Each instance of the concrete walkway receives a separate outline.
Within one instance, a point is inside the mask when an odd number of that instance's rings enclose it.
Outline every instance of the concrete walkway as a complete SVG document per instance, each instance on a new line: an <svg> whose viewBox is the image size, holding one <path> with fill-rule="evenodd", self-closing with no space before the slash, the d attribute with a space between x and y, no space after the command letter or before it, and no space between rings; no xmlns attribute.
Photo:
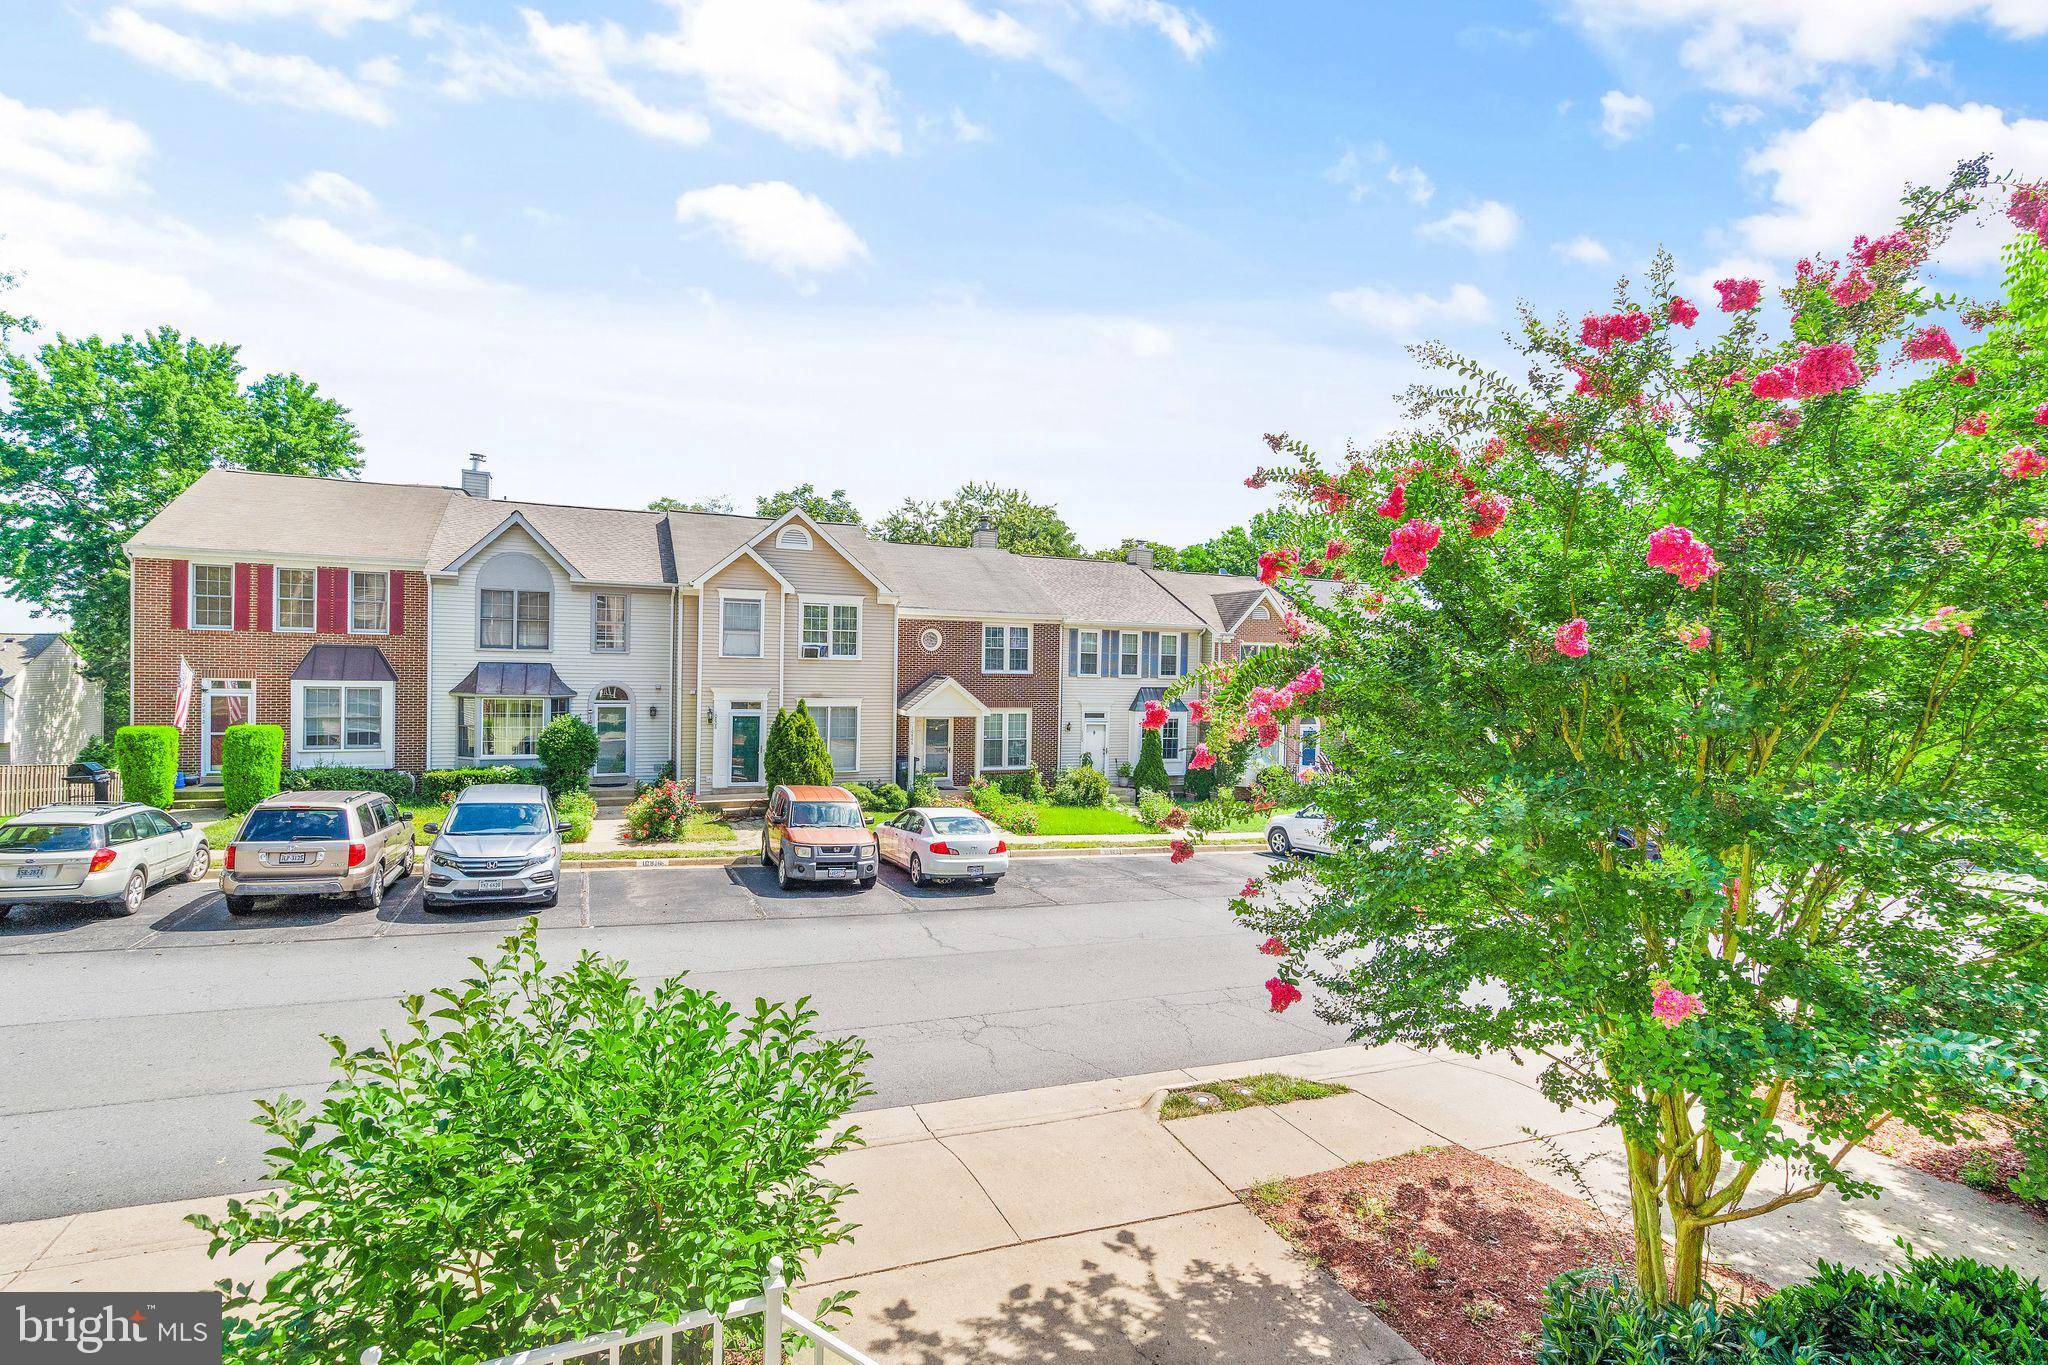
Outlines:
<svg viewBox="0 0 2048 1365"><path fill-rule="evenodd" d="M1588 1109L1558 1110L1535 1089L1533 1072L1501 1056L1474 1060L1393 1047L1357 1047L861 1113L853 1118L867 1146L829 1159L826 1174L853 1187L841 1211L859 1230L815 1260L797 1299L805 1310L838 1291L856 1290L849 1315L830 1325L879 1361L926 1365L965 1360L1049 1360L1085 1356L1109 1363L1331 1359L1407 1364L1421 1359L1368 1310L1300 1258L1236 1198L1253 1184L1446 1143L1484 1151L1572 1194L1584 1185L1612 1214L1625 1211L1614 1132ZM1716 1256L1777 1284L1799 1277L1818 1256L1873 1268L1900 1258L1893 1240L1904 1235L1919 1248L2006 1262L2033 1276L2048 1274L2048 1223L1868 1153L1856 1165L1887 1192L1881 1201L1816 1200L1718 1234ZM187 1212L218 1209L225 1200L202 1200L0 1227L0 1290L140 1287L203 1288L219 1277L261 1278L260 1259L247 1254L230 1267L206 1261L205 1239L180 1221ZM1155 1101L1164 1088L1267 1071L1344 1083L1350 1095L1160 1122Z"/></svg>

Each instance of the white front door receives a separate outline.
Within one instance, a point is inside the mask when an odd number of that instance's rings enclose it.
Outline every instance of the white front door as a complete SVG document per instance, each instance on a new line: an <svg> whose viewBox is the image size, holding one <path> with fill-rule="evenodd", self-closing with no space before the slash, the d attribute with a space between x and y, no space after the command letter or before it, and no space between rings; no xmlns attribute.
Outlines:
<svg viewBox="0 0 2048 1365"><path fill-rule="evenodd" d="M253 719L254 683L247 681L209 680L204 684L201 699L202 736L201 755L201 776L217 773L221 767L225 732L229 726L249 722Z"/></svg>
<svg viewBox="0 0 2048 1365"><path fill-rule="evenodd" d="M926 718L923 722L923 741L921 750L920 771L930 773L942 784L950 784L951 740L951 720L946 718Z"/></svg>
<svg viewBox="0 0 2048 1365"><path fill-rule="evenodd" d="M1092 717L1085 718L1081 753L1089 758L1097 771L1108 772L1107 727L1106 717Z"/></svg>

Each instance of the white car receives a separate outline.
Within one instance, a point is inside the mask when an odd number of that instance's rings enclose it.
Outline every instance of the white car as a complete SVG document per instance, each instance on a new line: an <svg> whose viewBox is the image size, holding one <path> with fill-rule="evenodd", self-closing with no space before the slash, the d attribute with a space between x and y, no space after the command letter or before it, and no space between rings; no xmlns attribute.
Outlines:
<svg viewBox="0 0 2048 1365"><path fill-rule="evenodd" d="M1276 811L1269 819L1266 831L1266 841L1270 850L1276 855L1284 857L1297 853L1334 853L1334 836L1331 823L1313 804L1291 812Z"/></svg>
<svg viewBox="0 0 2048 1365"><path fill-rule="evenodd" d="M937 879L968 879L993 883L1008 871L1009 852L1001 831L976 812L955 807L912 807L876 828L881 857L906 869L913 885L922 887Z"/></svg>
<svg viewBox="0 0 2048 1365"><path fill-rule="evenodd" d="M189 822L175 821L159 809L134 803L100 805L48 805L14 817L0 825L0 917L16 902L100 902L124 916L137 912L151 886L174 879L196 881L208 875L211 853L202 833Z"/></svg>

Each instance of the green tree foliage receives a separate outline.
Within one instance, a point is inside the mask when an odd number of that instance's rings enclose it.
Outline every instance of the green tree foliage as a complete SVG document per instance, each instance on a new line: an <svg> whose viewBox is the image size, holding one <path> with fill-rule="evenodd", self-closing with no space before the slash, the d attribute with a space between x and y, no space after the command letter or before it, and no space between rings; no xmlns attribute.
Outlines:
<svg viewBox="0 0 2048 1365"><path fill-rule="evenodd" d="M862 524L863 519L843 488L824 493L808 482L791 488L756 498L755 515L770 519L779 518L793 508L801 508L807 515L820 522L856 525Z"/></svg>
<svg viewBox="0 0 2048 1365"><path fill-rule="evenodd" d="M1072 530L1053 506L1037 503L1021 490L972 481L938 503L907 499L872 528L881 538L902 543L967 546L976 527L986 518L996 530L999 547L1018 553L1075 557L1084 553Z"/></svg>
<svg viewBox="0 0 2048 1365"><path fill-rule="evenodd" d="M764 774L769 785L830 785L834 779L834 770L829 751L804 701L800 698L794 711L779 711L771 726L764 748Z"/></svg>
<svg viewBox="0 0 2048 1365"><path fill-rule="evenodd" d="M1213 747L1216 763L1210 768L1189 767L1183 780L1188 797L1195 802L1207 801L1218 794L1231 792L1240 780L1250 751L1250 741L1242 739L1225 743L1219 734Z"/></svg>
<svg viewBox="0 0 2048 1365"><path fill-rule="evenodd" d="M571 792L588 791L590 775L599 754L599 741L593 726L573 714L564 714L551 721L537 737L535 746L543 781L552 795L559 797Z"/></svg>
<svg viewBox="0 0 2048 1365"><path fill-rule="evenodd" d="M1158 729L1145 728L1141 733L1139 757L1132 771L1132 784L1138 792L1152 791L1165 794L1171 785L1164 763L1162 738Z"/></svg>
<svg viewBox="0 0 2048 1365"><path fill-rule="evenodd" d="M2042 829L2048 828L2048 521L2048 479L2036 472L2048 327L2048 247L2010 243L2004 304L1979 312L1990 330L1953 363L1923 330L1950 301L1919 284L1916 266L1985 189L1973 164L1947 190L1911 195L1902 230L1788 286L1780 313L1733 290L1721 325L1687 331L1668 257L1568 330L1525 314L1517 380L1433 347L1420 352L1445 378L1410 392L1411 429L1332 469L1282 437L1268 480L1352 549L1339 562L1356 586L1327 607L1281 578L1311 628L1273 661L1314 690L1333 767L1314 786L1338 833L1336 855L1277 875L1289 892L1238 903L1247 924L1288 943L1281 976L1320 987L1323 1012L1365 1040L1543 1057L1552 1098L1612 1107L1628 1163L1640 1294L1653 1302L1697 1296L1711 1231L1832 1190L1875 1194L1843 1161L1887 1115L1944 1139L1973 1104L2005 1109L2047 1096ZM1262 720L1257 670L1238 670L1215 703L1222 734ZM1398 523L1374 511L1399 483L1407 505ZM1770 336L1766 316L1791 316L1790 336Z"/></svg>
<svg viewBox="0 0 2048 1365"><path fill-rule="evenodd" d="M210 467L229 467L290 474L353 475L361 468L359 439L346 409L294 375L271 375L245 386L237 347L199 342L168 328L113 341L59 337L29 353L0 353L8 401L0 410L0 482L9 492L0 512L0 580L11 595L72 620L72 637L90 676L104 684L108 717L125 717L128 710L128 569L120 547L139 527Z"/></svg>
<svg viewBox="0 0 2048 1365"><path fill-rule="evenodd" d="M245 813L262 800L279 792L281 788L284 735L282 726L259 724L230 725L224 733L221 772L224 805L231 816Z"/></svg>
<svg viewBox="0 0 2048 1365"><path fill-rule="evenodd" d="M645 991L624 965L585 953L564 971L547 971L532 920L461 983L403 999L404 1022L364 1049L330 1036L336 1079L315 1105L291 1096L257 1104L274 1191L230 1203L223 1217L192 1219L224 1249L274 1244L288 1253L264 1286L224 1283L228 1361L330 1365L379 1346L386 1362L472 1362L613 1329L631 1329L758 1293L768 1259L781 1256L795 1279L809 1257L849 1235L836 1207L844 1191L818 1175L817 1161L858 1144L839 1122L870 1091L861 1074L869 1055L860 1040L820 1037L809 1007L756 1001L748 1014L674 976Z"/></svg>
<svg viewBox="0 0 2048 1365"><path fill-rule="evenodd" d="M738 509L731 498L718 496L692 500L684 500L664 495L648 503L648 510L659 512L669 511L726 514L734 514Z"/></svg>
<svg viewBox="0 0 2048 1365"><path fill-rule="evenodd" d="M1180 552L1166 544L1137 537L1126 537L1118 546L1094 552L1092 558L1108 561L1126 562L1134 549L1150 549L1153 567L1164 570L1173 570L1182 568Z"/></svg>
<svg viewBox="0 0 2048 1365"><path fill-rule="evenodd" d="M114 738L114 761L121 776L123 799L161 808L169 808L175 790L180 734L175 727L128 725L118 728Z"/></svg>
<svg viewBox="0 0 2048 1365"><path fill-rule="evenodd" d="M1258 573L1258 557L1267 549L1284 546L1295 549L1301 559L1322 555L1326 542L1318 537L1322 529L1315 518L1288 507L1264 510L1253 516L1247 526L1233 527L1208 540L1179 550L1173 567L1192 572L1249 576Z"/></svg>

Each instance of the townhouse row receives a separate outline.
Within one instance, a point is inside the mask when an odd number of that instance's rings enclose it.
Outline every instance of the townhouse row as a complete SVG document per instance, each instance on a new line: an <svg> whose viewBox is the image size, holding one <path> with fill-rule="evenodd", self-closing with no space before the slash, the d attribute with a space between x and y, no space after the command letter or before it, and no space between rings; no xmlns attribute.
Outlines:
<svg viewBox="0 0 2048 1365"><path fill-rule="evenodd" d="M132 720L156 725L174 720L182 666L197 680L181 746L181 769L207 781L218 771L225 728L247 719L284 727L288 766L343 765L411 770L532 761L538 732L558 714L580 714L599 734L598 782L648 781L671 771L705 794L743 796L762 787L762 746L775 711L806 701L844 778L874 783L930 771L948 785L1036 766L1049 778L1087 758L1109 773L1136 759L1142 710L1200 667L1280 642L1284 604L1255 579L1162 571L1149 564L1020 556L997 548L992 530L962 548L895 544L794 511L780 518L563 506L492 498L489 473L473 465L454 488L210 470L126 543L131 570ZM1180 702L1162 736L1170 772L1181 774L1197 737ZM1313 733L1268 760L1298 762Z"/></svg>

